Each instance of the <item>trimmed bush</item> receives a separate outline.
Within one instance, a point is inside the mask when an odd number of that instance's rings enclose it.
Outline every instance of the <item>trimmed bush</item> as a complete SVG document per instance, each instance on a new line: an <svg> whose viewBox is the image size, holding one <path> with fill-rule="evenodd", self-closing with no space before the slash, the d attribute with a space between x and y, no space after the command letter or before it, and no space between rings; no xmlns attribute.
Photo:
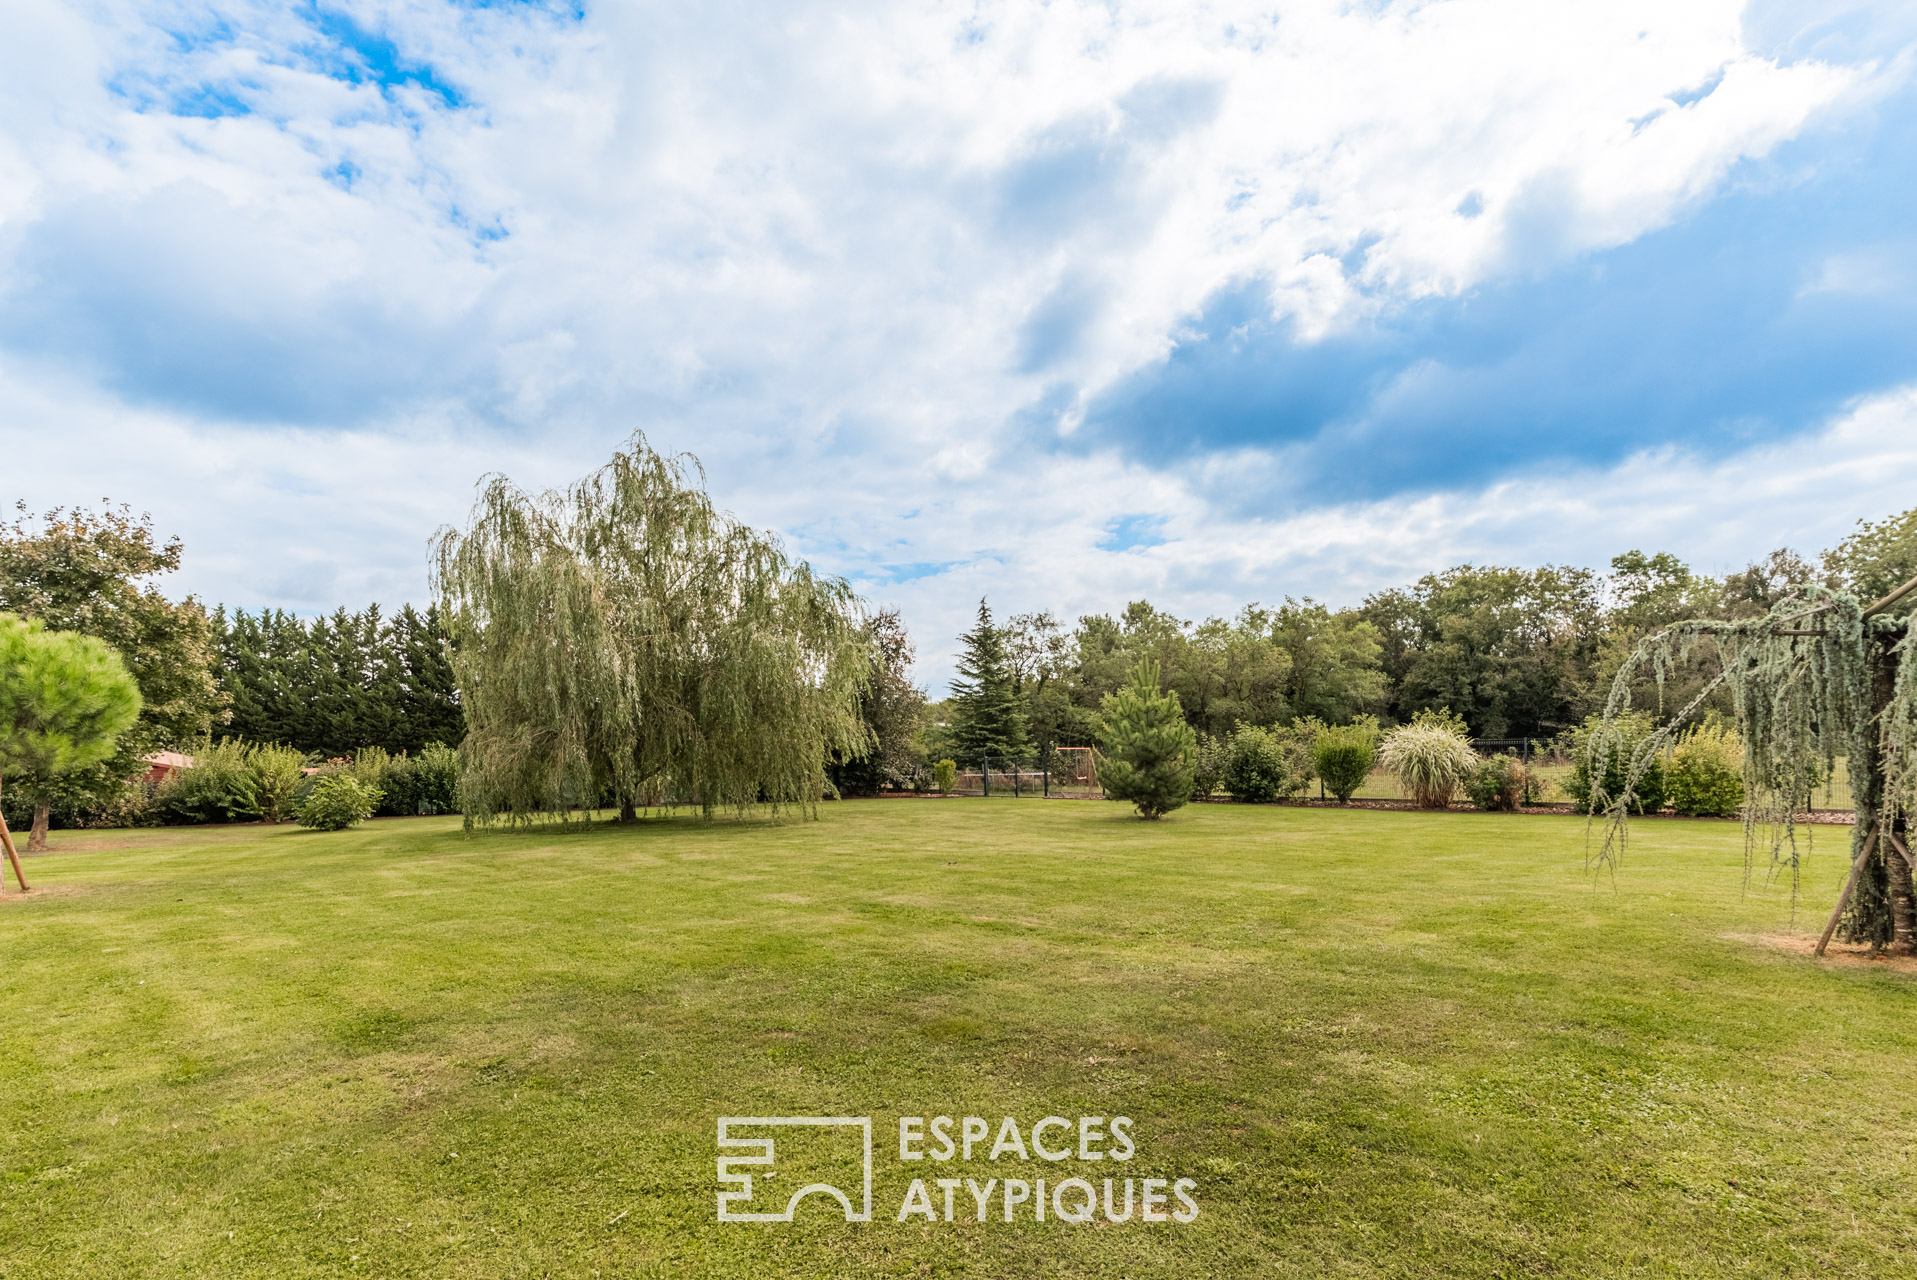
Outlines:
<svg viewBox="0 0 1917 1280"><path fill-rule="evenodd" d="M1593 738L1603 719L1595 713L1571 733L1572 774L1561 784L1579 810L1590 813L1593 802L1593 777L1600 779L1607 802L1622 794L1630 761L1638 745L1655 731L1655 722L1648 712L1634 711L1620 714L1614 722L1610 745L1594 768L1592 748ZM1666 783L1662 759L1653 757L1636 783L1633 810L1640 813L1656 812L1665 806Z"/></svg>
<svg viewBox="0 0 1917 1280"><path fill-rule="evenodd" d="M1526 800L1531 783L1528 771L1520 760L1510 754L1497 754L1481 761L1476 772L1466 785L1466 793L1478 808L1487 811L1516 811Z"/></svg>
<svg viewBox="0 0 1917 1280"><path fill-rule="evenodd" d="M318 776L299 806L298 820L301 825L320 830L339 830L348 828L374 815L380 801L380 793L349 772L342 771Z"/></svg>
<svg viewBox="0 0 1917 1280"><path fill-rule="evenodd" d="M1666 792L1672 808L1681 815L1696 817L1727 817L1740 813L1745 801L1742 742L1736 732L1726 725L1706 723L1688 730L1675 745L1666 774Z"/></svg>
<svg viewBox="0 0 1917 1280"><path fill-rule="evenodd" d="M956 762L948 758L939 760L934 767L933 773L935 786L941 795L949 795L956 784L957 772Z"/></svg>
<svg viewBox="0 0 1917 1280"><path fill-rule="evenodd" d="M1272 731L1255 726L1241 725L1230 735L1225 747L1223 785L1236 801L1251 803L1266 803L1274 799L1281 793L1295 788L1288 786L1291 773L1283 746Z"/></svg>
<svg viewBox="0 0 1917 1280"><path fill-rule="evenodd" d="M1321 729L1313 742L1312 757L1314 770L1328 791L1342 803L1348 804L1353 793L1361 787L1376 763L1379 733L1376 721L1373 717L1362 717L1345 726L1334 726Z"/></svg>
<svg viewBox="0 0 1917 1280"><path fill-rule="evenodd" d="M1380 761L1421 808L1445 809L1479 770L1479 758L1469 745L1462 719L1449 711L1420 711L1409 724L1393 730L1384 737L1379 753Z"/></svg>

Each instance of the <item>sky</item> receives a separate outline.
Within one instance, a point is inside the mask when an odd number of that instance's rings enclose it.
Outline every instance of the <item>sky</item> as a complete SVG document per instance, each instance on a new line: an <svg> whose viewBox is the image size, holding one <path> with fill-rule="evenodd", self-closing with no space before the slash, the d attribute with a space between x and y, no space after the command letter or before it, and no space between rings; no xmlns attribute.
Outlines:
<svg viewBox="0 0 1917 1280"><path fill-rule="evenodd" d="M502 472L529 489L572 482L637 432L702 460L716 502L907 619L935 694L981 596L1001 615L1048 607L1067 620L1144 598L1192 619L1306 594L1339 605L1456 563L1603 565L1624 549L1670 550L1705 572L1730 572L1784 544L1815 553L1855 525L1917 505L1917 3L1688 0L1305 0L1299 3L444 3L117 3L18 5L0 53L0 499L30 507L125 501L186 542L186 564L167 589L231 606L312 612L428 599L428 538L465 520L480 476Z"/></svg>

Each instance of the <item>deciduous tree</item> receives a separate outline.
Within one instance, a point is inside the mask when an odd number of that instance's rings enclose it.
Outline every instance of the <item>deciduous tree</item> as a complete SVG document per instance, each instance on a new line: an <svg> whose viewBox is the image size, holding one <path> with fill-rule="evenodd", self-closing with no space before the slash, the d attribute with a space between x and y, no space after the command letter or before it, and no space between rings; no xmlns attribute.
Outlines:
<svg viewBox="0 0 1917 1280"><path fill-rule="evenodd" d="M143 701L137 720L120 735L111 754L30 787L35 831L43 833L52 807L79 812L107 802L145 769L144 757L157 750L183 748L226 717L226 699L214 681L211 625L205 611L193 597L177 602L166 599L152 579L178 569L183 549L178 538L159 542L149 517L134 517L129 508L55 509L34 521L21 503L15 521L0 527L0 609L43 622L51 630L76 632L100 640L118 654L137 683Z"/></svg>
<svg viewBox="0 0 1917 1280"><path fill-rule="evenodd" d="M870 664L857 604L847 585L788 558L776 541L713 509L695 459L662 457L638 434L609 464L563 492L527 494L501 475L485 480L468 528L440 532L433 570L467 722L460 796L469 823L566 814L611 800L628 819L641 804L671 801L713 810L765 802L812 811L825 789L825 760L870 749L857 704Z"/></svg>

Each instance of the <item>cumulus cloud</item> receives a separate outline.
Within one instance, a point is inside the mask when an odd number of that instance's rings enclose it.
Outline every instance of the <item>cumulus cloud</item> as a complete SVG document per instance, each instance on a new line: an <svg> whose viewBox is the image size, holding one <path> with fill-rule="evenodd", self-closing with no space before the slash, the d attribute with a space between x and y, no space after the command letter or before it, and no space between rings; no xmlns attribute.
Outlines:
<svg viewBox="0 0 1917 1280"><path fill-rule="evenodd" d="M544 484L582 473L636 426L707 461L720 499L949 633L953 599L1008 582L1007 602L1089 607L1150 588L1180 607L1302 589L1345 598L1375 580L1363 563L1312 550L1312 511L1378 531L1377 565L1424 539L1286 450L1298 433L1246 431L1150 467L1152 422L1112 436L1099 412L1191 342L1333 352L1426 306L1457 306L1638 242L1716 200L1749 161L1861 110L1904 72L1878 35L1841 40L1773 5L1754 23L1739 2L1464 0L1419 4L1059 3L506 6L355 0L298 8L236 0L184 0L24 13L0 54L0 401L16 488L66 501L105 491L150 507L204 549L192 584L210 597L307 609L368 596L419 596L425 534L462 511L473 478L495 468ZM1416 350L1396 362L1357 358L1308 378L1375 452L1453 427L1402 428L1378 385L1477 386ZM1482 480L1394 475L1390 485L1428 493L1488 492ZM1826 275L1790 286L1825 297L1856 275L1835 245ZM1222 297L1239 309L1233 327L1204 327ZM1283 553L1298 583L1263 587Z"/></svg>

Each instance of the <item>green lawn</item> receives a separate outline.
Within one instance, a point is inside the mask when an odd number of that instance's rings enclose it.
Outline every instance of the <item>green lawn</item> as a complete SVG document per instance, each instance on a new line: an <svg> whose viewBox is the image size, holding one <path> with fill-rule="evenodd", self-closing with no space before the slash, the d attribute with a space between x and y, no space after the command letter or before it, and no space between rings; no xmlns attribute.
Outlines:
<svg viewBox="0 0 1917 1280"><path fill-rule="evenodd" d="M1818 925L1843 868L1842 834L1821 835L1794 927L1785 888L1741 885L1740 830L1732 823L1644 822L1614 887L1584 871L1582 823L1571 819L1204 805L1146 825L1111 803L918 800L835 804L815 823L665 821L465 838L448 819L388 821L333 835L288 828L57 834L54 854L27 862L37 893L0 902L0 1276L36 1276L1631 1276L1909 1275L1917 1253L1917 979L1877 966L1828 967L1742 938ZM722 1115L848 1115L874 1118L874 1221L851 1225L818 1196L788 1226L715 1222L715 1120ZM894 1221L909 1180L953 1176L1194 1178L1195 1222L1094 1224L976 1221L964 1190L957 1222ZM1127 1164L898 1161L897 1116L1045 1117L1132 1116L1138 1154ZM783 1148L799 1160L840 1158L797 1135Z"/></svg>

